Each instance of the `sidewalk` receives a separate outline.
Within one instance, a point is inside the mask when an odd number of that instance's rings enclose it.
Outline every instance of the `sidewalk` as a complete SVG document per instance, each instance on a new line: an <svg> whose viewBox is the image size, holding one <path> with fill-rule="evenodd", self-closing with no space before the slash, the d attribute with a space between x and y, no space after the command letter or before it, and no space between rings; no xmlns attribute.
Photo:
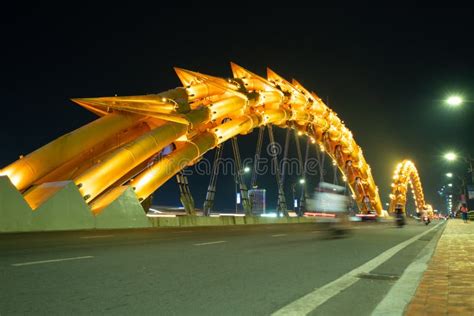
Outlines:
<svg viewBox="0 0 474 316"><path fill-rule="evenodd" d="M439 241L434 254L430 261L416 292L411 302L408 306L405 315L474 315L474 221L469 221L467 225L460 219L450 219Z"/></svg>

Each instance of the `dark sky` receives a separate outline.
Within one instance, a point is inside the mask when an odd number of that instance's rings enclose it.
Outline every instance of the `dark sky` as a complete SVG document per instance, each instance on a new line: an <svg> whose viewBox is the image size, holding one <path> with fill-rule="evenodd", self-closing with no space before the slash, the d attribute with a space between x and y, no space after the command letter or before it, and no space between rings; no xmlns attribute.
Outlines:
<svg viewBox="0 0 474 316"><path fill-rule="evenodd" d="M262 76L267 66L288 79L294 78L326 100L352 131L373 171L383 202L387 201L391 175L396 162L408 157L416 163L424 185L427 200L440 204L435 192L445 181L443 174L451 169L440 157L448 149L473 153L474 83L474 33L473 10L468 8L448 9L318 9L312 8L254 10L216 9L141 7L118 9L97 4L88 7L83 4L79 7L31 6L11 8L2 28L2 117L0 166L4 166L59 136L94 119L94 115L71 102L69 98L157 93L180 85L172 67L176 66L217 76L231 76L229 62L233 61ZM449 92L460 92L473 102L457 110L446 108L441 101ZM172 181L157 195L159 204L177 204L176 184ZM208 179L194 177L190 183L199 207L202 203ZM256 133L240 140L242 157L253 155ZM266 177L261 184L268 187L268 204L275 206L274 180ZM233 193L228 190L220 196L220 207L225 209L224 201L233 200ZM226 178L218 183L232 186L232 179ZM465 172L465 165L458 163L457 172ZM281 140L284 131L277 131Z"/></svg>

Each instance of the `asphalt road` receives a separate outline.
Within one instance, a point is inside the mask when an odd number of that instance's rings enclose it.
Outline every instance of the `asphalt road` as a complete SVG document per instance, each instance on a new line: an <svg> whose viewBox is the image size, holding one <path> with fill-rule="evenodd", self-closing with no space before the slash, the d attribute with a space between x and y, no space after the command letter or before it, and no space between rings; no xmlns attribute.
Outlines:
<svg viewBox="0 0 474 316"><path fill-rule="evenodd" d="M155 230L120 230L0 235L0 315L32 314L39 315L81 315L85 314L144 315L269 315L344 275L391 248L433 227L434 223L427 227L419 223L411 223L401 230L389 224L373 224L355 225L350 236L346 238L330 239L314 224L239 226L227 227L165 229ZM372 274L364 277L310 312L315 315L369 315L410 263L443 225L417 240L377 267Z"/></svg>

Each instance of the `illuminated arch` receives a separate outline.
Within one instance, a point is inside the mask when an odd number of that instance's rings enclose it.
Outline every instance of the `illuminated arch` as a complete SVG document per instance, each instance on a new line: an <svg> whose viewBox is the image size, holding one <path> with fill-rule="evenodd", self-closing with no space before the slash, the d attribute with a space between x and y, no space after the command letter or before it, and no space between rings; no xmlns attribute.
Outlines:
<svg viewBox="0 0 474 316"><path fill-rule="evenodd" d="M417 213L423 210L428 210L429 213L432 213L432 209L430 205L425 202L421 181L417 170L413 162L405 160L398 164L394 172L391 192L390 196L391 202L390 200L389 212L394 212L396 206L398 205L402 206L403 211L405 212L406 203L409 184L414 198Z"/></svg>
<svg viewBox="0 0 474 316"><path fill-rule="evenodd" d="M7 175L15 186L24 193L25 198L33 208L43 202L48 196L50 188L44 183L69 179L74 181L85 200L96 213L117 196L117 189L129 180L139 200L143 200L184 167L195 163L206 152L236 135L249 133L258 126L271 124L284 128L294 128L311 138L312 142L327 153L343 174L361 211L375 210L380 215L382 210L379 194L368 165L350 130L346 128L342 120L314 93L307 90L295 80L290 83L268 68L266 79L232 63L233 78L224 79L182 69L175 69L183 87L152 95L74 99L73 101L100 116L97 120L55 140L1 170L0 175ZM150 166L150 160L169 144L174 144L176 149Z"/></svg>

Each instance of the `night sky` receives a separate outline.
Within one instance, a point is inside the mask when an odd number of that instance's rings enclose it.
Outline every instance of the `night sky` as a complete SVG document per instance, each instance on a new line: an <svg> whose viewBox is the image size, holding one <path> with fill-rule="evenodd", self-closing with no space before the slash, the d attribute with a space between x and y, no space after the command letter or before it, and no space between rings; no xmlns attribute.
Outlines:
<svg viewBox="0 0 474 316"><path fill-rule="evenodd" d="M381 194L382 202L387 202L392 173L396 163L405 158L412 159L418 168L428 201L441 208L441 201L436 192L445 182L444 173L451 170L465 175L467 166L459 161L454 169L442 160L442 154L448 150L473 154L474 116L474 22L472 9L344 9L268 9L260 11L251 8L226 10L189 8L133 7L122 9L81 4L81 7L39 7L29 6L13 8L3 20L2 35L2 114L0 168L52 140L93 120L96 116L68 100L72 98L158 93L181 85L172 67L175 66L217 76L231 77L229 62L234 62L264 77L267 66L289 80L295 78L309 90L314 90L338 113L363 149ZM220 193L217 205L222 209L233 207L233 179L229 176L218 180ZM179 205L177 186L173 179L155 197L156 204ZM191 177L191 187L198 207L202 206L208 178ZM459 92L472 101L455 110L446 107L442 101L450 92ZM257 135L253 134L239 139L242 157L253 156ZM267 198L270 207L276 206L275 179L265 176L260 183L268 189ZM277 137L283 142L284 130L276 130ZM230 156L230 142L225 153Z"/></svg>

